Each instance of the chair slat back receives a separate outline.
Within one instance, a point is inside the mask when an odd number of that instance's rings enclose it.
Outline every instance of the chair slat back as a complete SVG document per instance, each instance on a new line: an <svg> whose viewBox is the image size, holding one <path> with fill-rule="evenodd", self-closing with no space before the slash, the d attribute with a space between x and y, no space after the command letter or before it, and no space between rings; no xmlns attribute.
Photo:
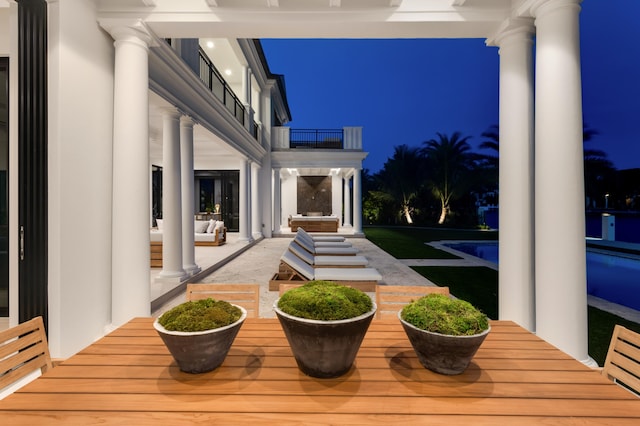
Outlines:
<svg viewBox="0 0 640 426"><path fill-rule="evenodd" d="M52 368L52 364L42 317L39 316L16 326L0 332L0 389L8 386L39 369L44 373Z"/></svg>
<svg viewBox="0 0 640 426"><path fill-rule="evenodd" d="M279 296L281 296L287 291L294 288L302 286L304 284L281 284L283 283L279 284Z"/></svg>
<svg viewBox="0 0 640 426"><path fill-rule="evenodd" d="M626 328L620 325L616 325L614 330L609 348L602 372L604 376L620 384L624 387L631 390L640 396L640 334Z"/></svg>
<svg viewBox="0 0 640 426"><path fill-rule="evenodd" d="M192 284L187 284L186 298L188 302L202 299L211 298L218 300L223 300L241 306L247 310L247 317L251 318L255 318L259 317L260 294L259 292L260 288L259 284L233 284L211 283L194 283Z"/></svg>
<svg viewBox="0 0 640 426"><path fill-rule="evenodd" d="M448 287L425 286L412 286L376 285L376 302L377 306L376 319L391 319L397 317L397 312L413 300L417 299L427 294L434 293L448 295L450 294Z"/></svg>

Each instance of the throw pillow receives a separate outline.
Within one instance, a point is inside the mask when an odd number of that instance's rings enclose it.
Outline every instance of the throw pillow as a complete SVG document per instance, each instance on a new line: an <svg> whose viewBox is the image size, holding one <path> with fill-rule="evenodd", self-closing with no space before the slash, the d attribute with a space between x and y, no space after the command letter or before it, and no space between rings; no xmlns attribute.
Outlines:
<svg viewBox="0 0 640 426"><path fill-rule="evenodd" d="M209 221L206 221L196 220L194 224L194 232L197 233L206 233L209 225Z"/></svg>
<svg viewBox="0 0 640 426"><path fill-rule="evenodd" d="M215 225L215 222L212 218L209 222L208 226L206 230L206 233L213 233Z"/></svg>

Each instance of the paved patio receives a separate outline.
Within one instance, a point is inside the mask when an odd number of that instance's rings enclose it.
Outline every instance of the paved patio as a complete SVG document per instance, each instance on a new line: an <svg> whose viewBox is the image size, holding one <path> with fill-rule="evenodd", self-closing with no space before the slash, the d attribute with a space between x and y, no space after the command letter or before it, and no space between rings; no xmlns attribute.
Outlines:
<svg viewBox="0 0 640 426"><path fill-rule="evenodd" d="M274 317L272 306L278 295L276 291L268 291L268 282L278 269L280 257L291 241L291 238L281 238L261 239L239 256L217 269L209 275L197 281L200 282L217 283L258 283L261 287L261 296L260 317ZM381 284L392 285L420 285L429 286L433 284L406 265L380 249L365 238L348 238L352 245L360 250L360 254L368 258L369 264L380 272L383 278ZM185 296L183 292L153 312L154 317L185 300ZM242 243L233 242L226 245L228 251L234 246L241 247Z"/></svg>
<svg viewBox="0 0 640 426"><path fill-rule="evenodd" d="M196 262L204 270L211 269L210 273L201 275L196 282L217 283L259 283L261 296L260 317L274 317L272 306L278 296L277 292L268 291L268 282L278 269L279 259L291 240L293 236L284 235L277 238L263 239L254 243L247 249L247 243L237 242L237 234L229 233L228 243L220 247L196 247ZM352 237L347 240L360 250L360 254L368 258L370 266L376 268L383 277L381 284L390 285L419 285L430 286L434 284L413 270L410 266L485 266L497 269L496 265L461 252L455 252L463 259L455 260L421 259L396 259L365 238ZM640 323L640 312L593 296L588 296L588 304L634 322ZM164 303L152 312L152 316L157 316L174 306L185 301L185 291ZM161 292L159 285L152 282L152 295ZM151 276L156 275L160 269L155 269Z"/></svg>

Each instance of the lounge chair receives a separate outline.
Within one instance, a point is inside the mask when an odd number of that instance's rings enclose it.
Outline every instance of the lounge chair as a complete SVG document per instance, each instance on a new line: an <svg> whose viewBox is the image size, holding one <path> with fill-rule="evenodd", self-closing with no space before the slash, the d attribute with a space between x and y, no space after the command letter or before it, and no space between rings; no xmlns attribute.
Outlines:
<svg viewBox="0 0 640 426"><path fill-rule="evenodd" d="M315 242L344 242L345 238L342 236L319 236L313 235L309 233L302 228L298 228L297 233L307 237L311 239Z"/></svg>
<svg viewBox="0 0 640 426"><path fill-rule="evenodd" d="M299 245L310 253L315 256L320 255L355 255L358 253L358 249L350 246L322 246L315 244L304 238L297 235L294 239Z"/></svg>
<svg viewBox="0 0 640 426"><path fill-rule="evenodd" d="M357 288L363 291L370 292L375 291L376 284L382 279L381 275L376 269L368 267L356 268L337 268L333 267L321 268L314 268L287 249L281 257L281 267L285 268L289 274L285 280L287 284L291 281L300 283L311 280L324 280L337 282L341 284ZM285 272L279 271L269 284L270 291L279 291L279 283L285 283L282 279Z"/></svg>
<svg viewBox="0 0 640 426"><path fill-rule="evenodd" d="M308 234L300 233L296 233L294 239L298 240L302 240L306 241L316 247L350 247L352 246L351 242L345 241L316 241Z"/></svg>
<svg viewBox="0 0 640 426"><path fill-rule="evenodd" d="M287 249L307 263L315 268L328 267L366 267L368 264L368 260L363 256L325 255L317 255L315 256L299 245L296 241L292 241Z"/></svg>

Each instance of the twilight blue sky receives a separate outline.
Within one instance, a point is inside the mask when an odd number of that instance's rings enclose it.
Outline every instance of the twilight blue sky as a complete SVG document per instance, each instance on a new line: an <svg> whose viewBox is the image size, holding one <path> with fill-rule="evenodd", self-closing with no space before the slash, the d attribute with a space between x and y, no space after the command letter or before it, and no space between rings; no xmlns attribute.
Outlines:
<svg viewBox="0 0 640 426"><path fill-rule="evenodd" d="M286 88L293 119L288 125L293 128L340 128L344 126L363 126L364 149L370 153L363 165L373 173L378 171L392 154L394 145L420 146L422 142L436 137L436 132L450 134L457 130L470 137L469 141L475 149L482 141L481 133L498 121L498 94L499 60L497 48L485 46L483 39L358 40L344 39L281 40L263 39L262 44L272 72L285 75ZM618 169L640 167L640 65L640 26L634 21L640 11L640 0L583 0L581 17L581 43L584 122L599 132L587 146L591 148L604 150Z"/></svg>

